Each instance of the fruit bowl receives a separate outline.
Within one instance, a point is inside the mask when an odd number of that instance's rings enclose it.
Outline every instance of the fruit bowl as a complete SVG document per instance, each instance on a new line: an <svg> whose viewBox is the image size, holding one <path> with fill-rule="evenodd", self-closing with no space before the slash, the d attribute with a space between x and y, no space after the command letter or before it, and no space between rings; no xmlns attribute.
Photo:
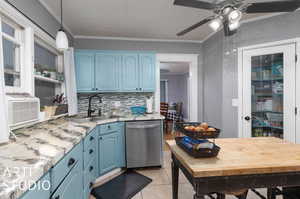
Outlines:
<svg viewBox="0 0 300 199"><path fill-rule="evenodd" d="M219 137L220 133L220 129L218 129L208 125L207 123L188 122L184 122L180 123L176 123L177 130L189 137L196 139L204 139L215 138Z"/></svg>

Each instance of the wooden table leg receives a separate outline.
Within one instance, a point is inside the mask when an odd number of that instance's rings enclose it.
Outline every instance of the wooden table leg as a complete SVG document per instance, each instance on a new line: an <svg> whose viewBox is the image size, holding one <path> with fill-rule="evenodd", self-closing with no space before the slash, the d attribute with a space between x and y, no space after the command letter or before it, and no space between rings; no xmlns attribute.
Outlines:
<svg viewBox="0 0 300 199"><path fill-rule="evenodd" d="M172 185L173 199L178 199L178 189L179 179L178 181L179 175L179 169L178 165L175 164L173 160L172 162Z"/></svg>
<svg viewBox="0 0 300 199"><path fill-rule="evenodd" d="M275 193L275 189L273 188L268 188L267 191L267 198L270 199L275 199L276 197Z"/></svg>
<svg viewBox="0 0 300 199"><path fill-rule="evenodd" d="M217 199L225 199L225 194L219 193L217 193Z"/></svg>

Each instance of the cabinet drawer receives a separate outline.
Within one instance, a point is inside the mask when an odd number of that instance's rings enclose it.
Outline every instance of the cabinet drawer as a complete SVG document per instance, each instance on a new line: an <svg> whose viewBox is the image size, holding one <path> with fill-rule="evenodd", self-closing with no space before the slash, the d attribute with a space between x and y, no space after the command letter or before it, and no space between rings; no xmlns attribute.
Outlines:
<svg viewBox="0 0 300 199"><path fill-rule="evenodd" d="M98 144L96 143L97 141L97 137L98 129L97 127L94 129L85 137L84 142L84 151L88 151L90 147L90 146Z"/></svg>
<svg viewBox="0 0 300 199"><path fill-rule="evenodd" d="M84 169L86 169L88 165L91 161L92 160L97 158L97 144L95 141L95 143L89 146L87 150L84 151Z"/></svg>
<svg viewBox="0 0 300 199"><path fill-rule="evenodd" d="M24 194L20 199L49 199L50 195L50 189L51 185L50 178L50 174L48 173L38 181L37 184L36 188L32 187L30 188L33 189L29 191ZM40 187L40 188L38 187L39 185Z"/></svg>
<svg viewBox="0 0 300 199"><path fill-rule="evenodd" d="M120 128L120 123L108 123L110 124L105 124L100 126L100 133L101 135L114 132L114 131L118 131Z"/></svg>
<svg viewBox="0 0 300 199"><path fill-rule="evenodd" d="M97 176L98 171L97 164L97 159L95 159L91 161L89 165L88 165L86 169L84 169L84 188L87 189L91 187L93 183Z"/></svg>
<svg viewBox="0 0 300 199"><path fill-rule="evenodd" d="M82 142L76 146L59 162L54 166L51 173L52 185L52 190L55 190L68 173L71 171L74 166L74 165L78 164L82 165L83 151L83 149Z"/></svg>
<svg viewBox="0 0 300 199"><path fill-rule="evenodd" d="M79 162L77 162L70 172L60 185L52 196L51 199L82 199L83 197L83 171L82 164Z"/></svg>

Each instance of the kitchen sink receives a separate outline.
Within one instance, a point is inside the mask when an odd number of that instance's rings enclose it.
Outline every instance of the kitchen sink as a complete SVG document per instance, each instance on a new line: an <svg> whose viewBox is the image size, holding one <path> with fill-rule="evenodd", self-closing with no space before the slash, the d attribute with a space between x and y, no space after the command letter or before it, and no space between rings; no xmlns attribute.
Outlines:
<svg viewBox="0 0 300 199"><path fill-rule="evenodd" d="M67 118L71 121L78 123L93 122L95 122L101 120L112 119L119 118L119 116L98 116L88 117L85 115L77 115L75 116Z"/></svg>

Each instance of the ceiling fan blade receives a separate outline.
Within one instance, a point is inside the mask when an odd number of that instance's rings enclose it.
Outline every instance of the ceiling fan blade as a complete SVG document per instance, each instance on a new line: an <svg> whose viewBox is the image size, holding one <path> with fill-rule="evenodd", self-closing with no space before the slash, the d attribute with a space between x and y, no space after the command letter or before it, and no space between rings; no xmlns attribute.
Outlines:
<svg viewBox="0 0 300 199"><path fill-rule="evenodd" d="M195 0L175 0L174 3L174 5L177 5L181 6L197 8L202 9L206 9L211 10L216 8L217 6L218 5L207 2Z"/></svg>
<svg viewBox="0 0 300 199"><path fill-rule="evenodd" d="M197 23L182 31L177 34L177 36L181 36L201 26L202 25L203 25L215 18L214 16L209 16L211 17L208 17L201 21Z"/></svg>
<svg viewBox="0 0 300 199"><path fill-rule="evenodd" d="M246 14L247 13L264 13L283 12L292 12L296 10L300 7L300 1L296 0L294 1L277 1L271 2L257 3L253 3L245 9Z"/></svg>

